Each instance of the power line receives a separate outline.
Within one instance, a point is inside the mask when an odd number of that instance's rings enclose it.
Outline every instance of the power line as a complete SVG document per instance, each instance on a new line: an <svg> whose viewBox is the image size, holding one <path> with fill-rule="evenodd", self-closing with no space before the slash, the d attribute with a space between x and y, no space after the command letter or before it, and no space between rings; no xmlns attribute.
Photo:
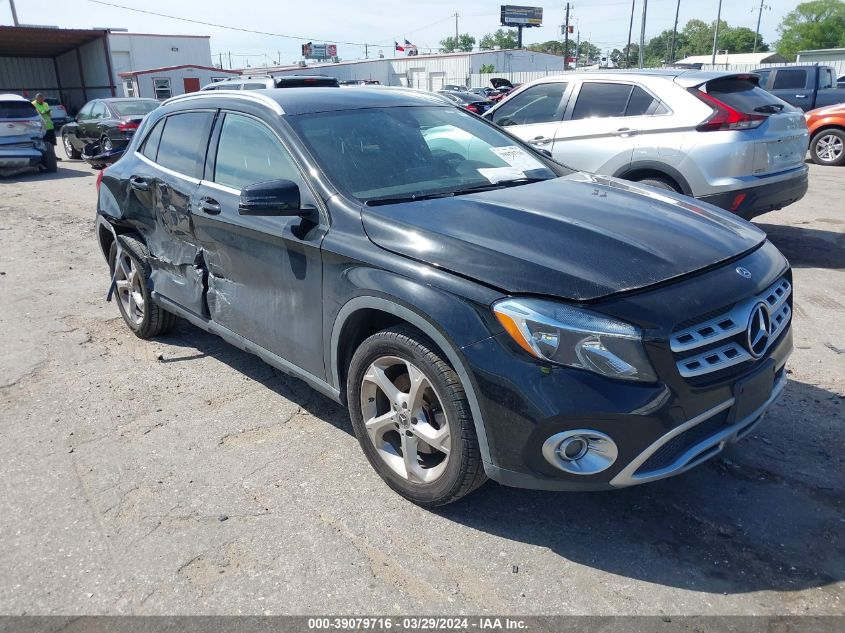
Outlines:
<svg viewBox="0 0 845 633"><path fill-rule="evenodd" d="M301 41L330 41L333 43L358 46L376 46L387 47L390 45L377 43L352 42L326 39L328 38L298 36L257 30L231 26L171 15L136 8L103 1L104 0L88 0L89 2L144 14L171 19L218 28L261 35L290 39Z"/></svg>

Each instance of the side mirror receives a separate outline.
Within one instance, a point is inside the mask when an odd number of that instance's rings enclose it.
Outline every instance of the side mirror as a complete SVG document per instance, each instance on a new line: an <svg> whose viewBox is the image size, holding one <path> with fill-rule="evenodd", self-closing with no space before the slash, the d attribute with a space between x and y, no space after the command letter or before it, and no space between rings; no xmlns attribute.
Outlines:
<svg viewBox="0 0 845 633"><path fill-rule="evenodd" d="M548 150L543 148L535 148L535 151L549 158L553 158L552 152Z"/></svg>
<svg viewBox="0 0 845 633"><path fill-rule="evenodd" d="M280 179L256 183L243 188L240 195L239 210L240 215L263 216L299 216L312 211L300 209L301 202L300 193L298 185L292 181Z"/></svg>

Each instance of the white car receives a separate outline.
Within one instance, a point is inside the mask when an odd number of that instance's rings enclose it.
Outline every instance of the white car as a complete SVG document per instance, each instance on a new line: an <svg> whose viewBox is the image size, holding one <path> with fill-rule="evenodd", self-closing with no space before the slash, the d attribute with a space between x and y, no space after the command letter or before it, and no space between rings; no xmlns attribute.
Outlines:
<svg viewBox="0 0 845 633"><path fill-rule="evenodd" d="M43 140L44 132L42 119L31 102L21 96L13 94L0 94L0 175L10 175L35 168L50 172L57 172L57 162L53 146Z"/></svg>
<svg viewBox="0 0 845 633"><path fill-rule="evenodd" d="M757 86L759 78L754 74L680 70L586 72L547 77L521 86L483 116L535 147L549 151L555 160L578 170L622 178L689 195L727 209L747 219L794 203L806 194L809 170L803 161L808 147L808 133L802 112Z"/></svg>

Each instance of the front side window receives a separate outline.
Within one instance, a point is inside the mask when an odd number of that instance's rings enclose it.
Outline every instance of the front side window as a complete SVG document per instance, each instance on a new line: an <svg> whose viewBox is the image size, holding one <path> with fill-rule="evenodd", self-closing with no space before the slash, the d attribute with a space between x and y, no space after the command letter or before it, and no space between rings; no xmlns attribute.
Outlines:
<svg viewBox="0 0 845 633"><path fill-rule="evenodd" d="M171 91L170 78L156 78L158 79L153 79L155 98L161 100L169 99L172 95Z"/></svg>
<svg viewBox="0 0 845 633"><path fill-rule="evenodd" d="M184 175L200 179L205 161L205 156L208 138L213 118L212 112L188 112L171 115L166 118L159 145L156 162L160 165Z"/></svg>
<svg viewBox="0 0 845 633"><path fill-rule="evenodd" d="M126 97L132 98L136 96L134 81L132 80L126 80L124 83L124 92Z"/></svg>
<svg viewBox="0 0 845 633"><path fill-rule="evenodd" d="M108 111L104 103L100 101L95 101L91 113L91 118L96 119L104 119L109 117Z"/></svg>
<svg viewBox="0 0 845 633"><path fill-rule="evenodd" d="M447 196L553 178L568 172L514 140L511 136L458 108L433 106L414 106L391 108L367 108L287 116L288 121L337 187L358 200L370 204L387 204L401 199L412 200L434 196Z"/></svg>
<svg viewBox="0 0 845 633"><path fill-rule="evenodd" d="M774 82L773 89L803 89L806 85L806 71L802 69L790 69L777 71Z"/></svg>
<svg viewBox="0 0 845 633"><path fill-rule="evenodd" d="M270 129L262 123L250 117L227 113L223 123L217 149L214 177L214 182L237 189L241 189L255 183L283 179L300 183L300 174L288 152Z"/></svg>
<svg viewBox="0 0 845 633"><path fill-rule="evenodd" d="M818 89L824 89L833 88L834 84L833 71L829 68L819 68L819 84Z"/></svg>
<svg viewBox="0 0 845 633"><path fill-rule="evenodd" d="M522 125L551 122L560 120L562 116L560 105L568 85L567 83L554 82L535 86L529 88L505 102L496 111L493 117L493 122L501 126Z"/></svg>
<svg viewBox="0 0 845 633"><path fill-rule="evenodd" d="M78 114L78 120L86 120L92 118L92 110L95 102L88 102L81 108Z"/></svg>

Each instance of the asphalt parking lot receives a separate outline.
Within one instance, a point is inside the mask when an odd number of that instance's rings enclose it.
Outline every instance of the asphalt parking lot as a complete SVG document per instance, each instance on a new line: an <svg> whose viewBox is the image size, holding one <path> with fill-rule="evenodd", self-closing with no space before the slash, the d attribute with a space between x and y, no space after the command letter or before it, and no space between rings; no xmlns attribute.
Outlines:
<svg viewBox="0 0 845 633"><path fill-rule="evenodd" d="M82 162L64 160L55 175L35 174L0 180L0 530L0 614L373 614L386 613L607 614L842 614L845 606L845 433L845 169L812 166L810 191L803 201L756 221L795 266L794 350L786 392L757 431L718 459L680 477L622 491L580 494L515 490L491 483L459 503L434 511L421 510L390 491L366 463L344 409L253 357L187 324L155 342L138 340L124 325L114 304L106 304L107 268L96 246L93 223L96 173Z"/></svg>

